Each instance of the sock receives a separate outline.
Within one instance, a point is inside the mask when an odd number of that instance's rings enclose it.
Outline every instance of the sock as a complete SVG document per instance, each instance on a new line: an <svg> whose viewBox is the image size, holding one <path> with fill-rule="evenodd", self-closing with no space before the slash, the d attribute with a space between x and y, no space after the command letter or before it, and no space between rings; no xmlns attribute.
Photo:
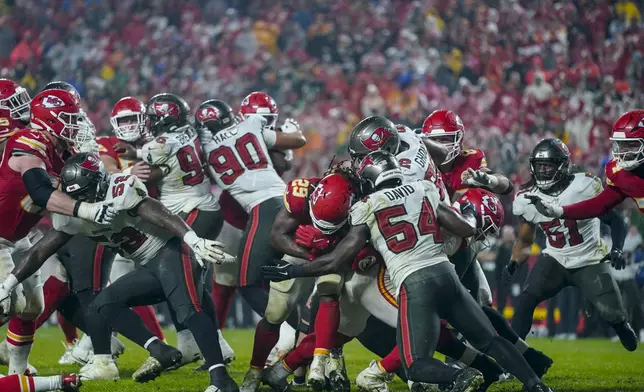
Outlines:
<svg viewBox="0 0 644 392"><path fill-rule="evenodd" d="M522 382L527 389L531 388L536 384L540 382L540 380L536 375L525 359L511 343L505 339L499 336L495 336L485 351L488 355L492 356L501 366Z"/></svg>
<svg viewBox="0 0 644 392"><path fill-rule="evenodd" d="M210 366L208 370L210 378L210 385L218 385L222 380L222 379L231 377L228 374L224 364L218 364Z"/></svg>
<svg viewBox="0 0 644 392"><path fill-rule="evenodd" d="M398 346L396 346L388 355L378 362L379 367L384 371L388 373L393 373L397 371L402 365Z"/></svg>
<svg viewBox="0 0 644 392"><path fill-rule="evenodd" d="M140 306L132 308L132 309L142 320L149 331L159 338L160 340L165 342L165 337L157 318L154 308L151 306Z"/></svg>
<svg viewBox="0 0 644 392"><path fill-rule="evenodd" d="M74 341L78 339L77 328L71 323L66 319L64 317L60 312L57 312L57 318L59 325L65 336L66 342L69 344L73 344Z"/></svg>
<svg viewBox="0 0 644 392"><path fill-rule="evenodd" d="M292 371L296 369L302 365L305 361L311 359L315 348L315 343L316 339L315 332L305 337L296 348L287 355L284 359L284 365Z"/></svg>
<svg viewBox="0 0 644 392"><path fill-rule="evenodd" d="M481 353L476 352L476 356L469 366L478 370L484 375L486 379L498 380L498 376L504 373L503 369L493 360L487 356Z"/></svg>
<svg viewBox="0 0 644 392"><path fill-rule="evenodd" d="M330 302L324 301L320 302L318 311L315 322L316 345L315 354L328 355L330 349L335 346L334 338L338 329L340 318L339 303L336 299Z"/></svg>
<svg viewBox="0 0 644 392"><path fill-rule="evenodd" d="M36 328L38 328L46 322L56 310L65 297L69 294L69 285L65 282L59 280L54 276L50 276L44 284L43 286L44 304L43 312L39 315L35 322Z"/></svg>
<svg viewBox="0 0 644 392"><path fill-rule="evenodd" d="M509 323L502 314L495 309L488 306L483 306L482 308L484 312L499 335L507 340L511 343L516 344L520 338L516 332L512 328Z"/></svg>
<svg viewBox="0 0 644 392"><path fill-rule="evenodd" d="M17 317L13 317L9 323L7 334L7 341L8 345L10 362L9 365L9 374L24 374L27 369L29 356L35 335L35 322L23 320Z"/></svg>
<svg viewBox="0 0 644 392"><path fill-rule="evenodd" d="M266 361L271 351L278 341L280 335L279 326L273 325L263 318L258 324L256 328L252 356L250 363L251 367L262 369L264 368Z"/></svg>
<svg viewBox="0 0 644 392"><path fill-rule="evenodd" d="M156 336L148 330L140 317L131 309L121 304L115 303L108 303L100 307L99 312L116 331L140 346L143 347L151 338ZM108 341L108 353L109 351L109 339Z"/></svg>
<svg viewBox="0 0 644 392"><path fill-rule="evenodd" d="M525 354L525 353L530 347L523 339L519 338L518 339L514 344L514 346L518 349L521 354Z"/></svg>
<svg viewBox="0 0 644 392"><path fill-rule="evenodd" d="M205 361L205 365L209 368L215 365L223 365L223 357L219 343L219 335L215 332L218 328L215 320L203 312L197 312L186 321L186 325L192 334Z"/></svg>
<svg viewBox="0 0 644 392"><path fill-rule="evenodd" d="M477 351L465 345L465 349L463 353L460 357L457 357L459 361L463 363L468 366L471 366L477 357L478 353Z"/></svg>
<svg viewBox="0 0 644 392"><path fill-rule="evenodd" d="M213 285L213 289L211 293L211 296L215 305L215 309L217 321L221 329L224 328L228 313L234 297L236 290L236 286L227 286L214 282Z"/></svg>
<svg viewBox="0 0 644 392"><path fill-rule="evenodd" d="M7 392L43 392L62 389L62 376L38 377L34 377L15 374L0 378L0 390Z"/></svg>
<svg viewBox="0 0 644 392"><path fill-rule="evenodd" d="M275 346L279 348L279 350L283 352L287 352L291 350L295 347L295 343L297 331L287 323L285 322L281 324L279 334L279 339Z"/></svg>

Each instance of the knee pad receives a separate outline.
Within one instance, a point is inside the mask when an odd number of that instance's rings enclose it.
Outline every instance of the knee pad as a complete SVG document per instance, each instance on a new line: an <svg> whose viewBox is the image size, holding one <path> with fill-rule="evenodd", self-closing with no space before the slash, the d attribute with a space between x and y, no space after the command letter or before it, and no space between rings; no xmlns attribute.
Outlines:
<svg viewBox="0 0 644 392"><path fill-rule="evenodd" d="M271 283L271 288L269 294L267 307L264 316L269 323L277 325L285 321L288 316L295 307L294 301L290 301L288 290L284 291L275 288L273 283ZM285 283L284 281L279 283Z"/></svg>
<svg viewBox="0 0 644 392"><path fill-rule="evenodd" d="M319 295L324 296L339 296L341 292L344 283L344 279L342 275L338 274L330 274L319 277L316 282L316 287Z"/></svg>
<svg viewBox="0 0 644 392"><path fill-rule="evenodd" d="M598 311L602 319L611 324L622 322L627 319L626 313L621 298L620 292L612 276L609 272L603 272L598 274L594 283L588 290L586 294L587 298Z"/></svg>

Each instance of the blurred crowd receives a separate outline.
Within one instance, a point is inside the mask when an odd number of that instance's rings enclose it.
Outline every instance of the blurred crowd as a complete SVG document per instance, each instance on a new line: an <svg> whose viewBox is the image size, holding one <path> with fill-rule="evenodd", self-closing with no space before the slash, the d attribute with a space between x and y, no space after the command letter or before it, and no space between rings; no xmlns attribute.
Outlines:
<svg viewBox="0 0 644 392"><path fill-rule="evenodd" d="M433 109L446 108L458 112L466 126L465 145L485 150L491 169L511 175L517 185L528 178L528 151L543 137L554 135L568 143L575 163L598 175L610 156L609 131L613 121L624 111L644 105L644 32L641 19L642 1L618 0L531 1L527 0L53 0L0 0L0 77L11 77L33 92L52 80L65 80L76 87L85 100L90 116L99 130L109 133L109 113L116 100L129 94L144 99L166 90L183 95L193 108L206 98L220 98L236 106L248 92L266 90L278 102L281 118L296 117L310 141L305 149L297 151L295 176L318 175L335 155L345 156L348 132L361 118L378 113L416 129Z"/></svg>

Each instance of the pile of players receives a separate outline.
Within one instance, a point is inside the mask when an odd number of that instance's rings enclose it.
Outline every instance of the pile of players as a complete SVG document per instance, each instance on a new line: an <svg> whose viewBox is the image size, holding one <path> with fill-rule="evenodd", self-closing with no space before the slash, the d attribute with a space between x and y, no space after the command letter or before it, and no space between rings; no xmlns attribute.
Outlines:
<svg viewBox="0 0 644 392"><path fill-rule="evenodd" d="M615 159L606 169L610 184L601 194L601 183L590 174L570 172L570 154L561 140L547 139L538 144L531 157L532 181L521 188L512 210L522 218L519 237L504 275L509 280L526 257L537 223L549 240L522 296L512 327L491 305L492 295L476 257L503 224L504 210L495 194L508 194L515 189L506 176L488 170L482 150L462 148L465 128L458 115L445 109L432 112L417 132L379 116L363 119L351 132L349 147L351 161L336 164L320 177L295 180L286 185L279 175L290 168L294 150L307 142L292 118L277 127L278 109L272 97L257 91L244 99L236 116L229 104L215 99L203 102L193 114L182 97L167 93L156 95L145 104L129 96L117 102L112 113L113 136L97 139L76 91L66 83L53 82L31 100L22 87L4 79L0 83L4 151L0 171L0 219L11 224L0 226L0 312L10 320L5 343L11 376L0 380L10 390L78 389L81 380L119 379L115 359L124 349L112 333L118 332L147 350L151 355L132 376L138 382L150 381L164 372L202 358L211 379L206 391L256 391L262 382L286 391L292 372L300 382L308 365L307 383L315 390L349 388L341 347L355 337L381 358L357 375L360 389L383 392L396 373L414 390L482 391L508 371L532 391L549 391L541 380L553 361L524 342L536 305L570 283L576 285L614 328L626 349L635 350L637 343L604 260L622 267L623 222L608 208L597 213L611 228L614 248L608 251L599 236L599 219L576 215L600 204L591 200L608 197L613 205L628 197L643 201L644 111L629 112L617 121L614 131ZM86 336L68 354L83 366L78 376L42 378L24 376L35 331L56 309ZM219 330L236 289L262 318L256 329L252 360L240 388L228 374L224 365L235 357ZM166 344L150 305L166 301L178 332L178 349ZM64 273L47 278L45 287L69 287L42 291L39 272L44 263L57 257ZM47 210L53 227L41 237L32 230ZM435 350L458 360L464 366L452 367L432 358ZM222 192L218 199L212 192L213 182ZM586 206L559 207L579 200Z"/></svg>

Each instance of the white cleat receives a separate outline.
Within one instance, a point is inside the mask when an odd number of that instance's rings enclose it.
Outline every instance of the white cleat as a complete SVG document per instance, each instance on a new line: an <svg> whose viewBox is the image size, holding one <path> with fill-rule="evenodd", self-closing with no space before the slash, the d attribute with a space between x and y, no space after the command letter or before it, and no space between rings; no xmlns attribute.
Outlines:
<svg viewBox="0 0 644 392"><path fill-rule="evenodd" d="M228 343L223 336L221 330L218 330L219 342L223 358L224 364L228 365L230 363L235 359L235 353L231 346Z"/></svg>
<svg viewBox="0 0 644 392"><path fill-rule="evenodd" d="M376 392L389 392L390 390L387 384L393 381L394 375L386 372L381 368L376 360L372 360L367 368L361 371L358 375L356 381L357 386L363 391Z"/></svg>
<svg viewBox="0 0 644 392"><path fill-rule="evenodd" d="M250 368L246 374L242 383L239 389L240 392L255 392L258 390L262 380L262 375L263 371L262 369Z"/></svg>
<svg viewBox="0 0 644 392"><path fill-rule="evenodd" d="M119 380L119 372L115 362L111 355L97 355L92 358L90 362L81 368L78 375L83 379L88 380L100 380L115 381Z"/></svg>
<svg viewBox="0 0 644 392"><path fill-rule="evenodd" d="M0 365L4 366L8 366L9 364L9 353L6 339L1 342L0 343Z"/></svg>
<svg viewBox="0 0 644 392"><path fill-rule="evenodd" d="M60 365L72 365L76 363L73 358L72 355L72 351L74 346L76 342L76 339L73 344L69 346L66 342L61 342L65 348L65 352L60 358L58 361L59 366Z"/></svg>
<svg viewBox="0 0 644 392"><path fill-rule="evenodd" d="M114 336L111 337L110 347L113 358L116 359L125 352L125 347L124 343Z"/></svg>
<svg viewBox="0 0 644 392"><path fill-rule="evenodd" d="M326 384L326 369L329 364L329 355L319 354L314 354L313 359L310 366L307 381L308 385L316 392L320 392L325 388Z"/></svg>
<svg viewBox="0 0 644 392"><path fill-rule="evenodd" d="M191 332L187 329L181 331L177 333L177 349L181 352L182 356L180 367L198 361L203 357L194 338Z"/></svg>
<svg viewBox="0 0 644 392"><path fill-rule="evenodd" d="M82 366L83 366L90 362L94 354L91 339L86 333L79 341L75 342L74 346L71 352L71 356L74 362Z"/></svg>
<svg viewBox="0 0 644 392"><path fill-rule="evenodd" d="M342 349L332 349L330 353L329 362L326 369L327 375L333 391L338 392L350 392L351 385L346 370L343 353Z"/></svg>

